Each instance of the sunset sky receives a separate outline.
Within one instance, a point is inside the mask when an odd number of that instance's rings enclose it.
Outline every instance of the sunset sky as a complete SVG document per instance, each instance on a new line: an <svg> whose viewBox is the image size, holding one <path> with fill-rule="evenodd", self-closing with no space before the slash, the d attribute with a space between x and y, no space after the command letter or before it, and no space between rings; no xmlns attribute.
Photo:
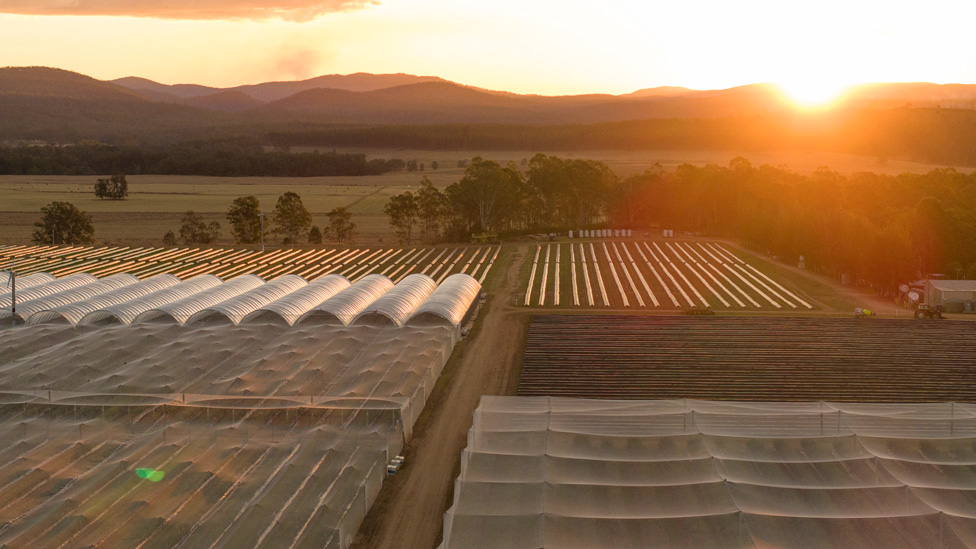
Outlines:
<svg viewBox="0 0 976 549"><path fill-rule="evenodd" d="M41 65L70 69L102 79L136 75L170 84L188 82L225 87L259 81L300 79L322 74L362 72L434 75L480 87L539 94L624 93L661 84L712 89L766 81L780 83L797 94L824 95L845 84L876 81L976 82L976 38L970 27L976 16L976 2L939 0L924 3L901 1L822 0L818 2L771 0L655 2L636 0L577 2L562 0L493 0L485 3L449 0L199 0L0 0L0 66Z"/></svg>

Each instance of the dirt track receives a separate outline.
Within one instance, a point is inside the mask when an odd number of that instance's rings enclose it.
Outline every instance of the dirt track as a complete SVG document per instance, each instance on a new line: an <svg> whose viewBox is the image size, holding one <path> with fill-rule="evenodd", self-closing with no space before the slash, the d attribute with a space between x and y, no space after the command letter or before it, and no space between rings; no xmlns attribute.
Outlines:
<svg viewBox="0 0 976 549"><path fill-rule="evenodd" d="M491 278L485 290L491 297L479 313L475 330L455 348L454 355L443 372L414 429L414 437L405 448L407 466L395 477L388 479L360 529L352 547L356 549L433 549L441 542L444 512L450 507L454 481L459 476L461 452L466 445L466 436L481 395L515 395L517 390L521 360L531 314L548 312L573 314L565 309L528 308L513 306L512 296L523 295L525 281L519 278L520 269L528 254L530 246L506 246L502 253L513 254L506 262L505 272ZM790 268L795 275L813 278L833 286L835 290L887 314L894 314L894 306L856 289L842 287L828 279L803 270ZM824 310L812 314L819 315L849 314L850 311ZM650 314L627 309L615 311L630 314ZM665 311L656 314L675 314L675 310ZM600 313L615 313L604 308Z"/></svg>
<svg viewBox="0 0 976 549"><path fill-rule="evenodd" d="M514 254L503 275L494 277L486 290L490 297L479 313L474 330L456 348L414 428L414 436L405 449L407 466L395 477L388 479L366 518L352 547L357 548L433 548L440 542L443 517L453 490L454 479L459 475L459 456L466 445L466 434L481 395L515 395L519 378L518 370L529 321L528 311L511 307L509 295L519 287L518 273L526 252L524 247L513 248L505 253Z"/></svg>

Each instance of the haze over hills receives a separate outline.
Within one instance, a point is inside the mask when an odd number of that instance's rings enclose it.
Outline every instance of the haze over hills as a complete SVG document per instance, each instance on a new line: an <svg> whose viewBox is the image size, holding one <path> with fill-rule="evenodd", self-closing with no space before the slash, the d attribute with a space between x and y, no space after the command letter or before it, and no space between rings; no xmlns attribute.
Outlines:
<svg viewBox="0 0 976 549"><path fill-rule="evenodd" d="M593 94L569 96L544 96L485 90L428 76L355 74L325 76L294 82L269 82L224 89L191 84L165 85L134 76L105 82L73 72L42 67L0 68L0 143L31 141L66 144L87 140L113 144L146 145L234 140L254 146L377 147L565 150L587 148L661 148L747 150L775 148L816 149L976 165L976 85L942 85L927 83L873 84L856 87L826 111L799 110L775 85L755 84L720 90L695 90L673 87L650 88L623 95Z"/></svg>

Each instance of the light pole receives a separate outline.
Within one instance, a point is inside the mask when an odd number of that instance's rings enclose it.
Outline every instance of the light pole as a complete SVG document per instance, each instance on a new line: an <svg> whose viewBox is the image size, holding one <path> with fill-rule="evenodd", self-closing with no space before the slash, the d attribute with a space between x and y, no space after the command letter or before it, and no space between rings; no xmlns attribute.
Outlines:
<svg viewBox="0 0 976 549"><path fill-rule="evenodd" d="M264 241L264 227L263 222L264 214L259 212L260 228L260 236L261 248L261 252L265 252Z"/></svg>
<svg viewBox="0 0 976 549"><path fill-rule="evenodd" d="M0 270L0 272L6 272L9 276L8 280L8 284L11 288L11 316L12 322L16 315L16 274L11 270Z"/></svg>

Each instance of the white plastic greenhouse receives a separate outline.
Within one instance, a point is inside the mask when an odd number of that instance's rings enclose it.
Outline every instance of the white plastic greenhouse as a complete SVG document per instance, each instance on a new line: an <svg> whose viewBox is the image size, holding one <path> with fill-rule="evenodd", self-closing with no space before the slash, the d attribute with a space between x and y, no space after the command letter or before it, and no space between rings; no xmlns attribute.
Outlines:
<svg viewBox="0 0 976 549"><path fill-rule="evenodd" d="M79 326L94 324L113 323L130 324L143 312L162 307L180 300L185 299L205 290L219 286L223 281L214 275L199 275L168 288L163 289L127 302L98 309L87 314L78 322Z"/></svg>
<svg viewBox="0 0 976 549"><path fill-rule="evenodd" d="M5 271L0 274L0 299L11 296L13 283L15 283L18 292L56 280L53 275L43 272L34 273L26 276L19 276L15 277L15 281L11 282L10 275Z"/></svg>
<svg viewBox="0 0 976 549"><path fill-rule="evenodd" d="M312 321L320 323L348 325L354 317L395 286L390 279L383 275L377 274L370 274L357 281L324 302L303 314L296 323L300 323Z"/></svg>
<svg viewBox="0 0 976 549"><path fill-rule="evenodd" d="M460 325L478 296L482 286L474 278L466 274L459 273L450 276L444 280L416 310L406 321L406 325L437 324Z"/></svg>
<svg viewBox="0 0 976 549"><path fill-rule="evenodd" d="M19 321L26 321L34 314L54 308L67 305L95 297L137 283L139 279L129 274L116 274L108 277L40 297L22 300L18 298L17 309L15 318ZM11 309L1 309L0 318L9 318L11 314ZM56 284L52 283L40 288Z"/></svg>
<svg viewBox="0 0 976 549"><path fill-rule="evenodd" d="M261 286L264 282L261 278L254 275L242 275L231 280L174 302L148 310L138 315L132 322L166 321L184 324L195 313L208 307L212 307L224 301Z"/></svg>
<svg viewBox="0 0 976 549"><path fill-rule="evenodd" d="M292 325L304 314L350 286L350 282L344 276L337 274L329 274L312 281L306 285L258 309L253 311L243 318L241 322L274 322Z"/></svg>
<svg viewBox="0 0 976 549"><path fill-rule="evenodd" d="M381 326L386 325L402 326L410 315L414 313L435 290L438 286L431 277L423 274L411 274L403 279L394 287L363 310L352 320L351 324L361 324Z"/></svg>
<svg viewBox="0 0 976 549"><path fill-rule="evenodd" d="M78 273L62 278L30 287L23 291L18 288L16 296L18 307L22 303L86 285L97 281L97 278L87 273ZM0 309L8 309L8 314L12 303L12 297L10 291L5 294L0 296Z"/></svg>
<svg viewBox="0 0 976 549"><path fill-rule="evenodd" d="M976 405L955 403L921 404L855 404L822 402L764 403L701 401L621 401L536 397L485 397L475 412L450 510L445 514L443 548L648 547L966 547L976 542Z"/></svg>
<svg viewBox="0 0 976 549"><path fill-rule="evenodd" d="M307 285L304 279L296 275L285 275L272 281L203 309L195 313L186 320L187 324L220 318L224 321L239 324L247 315L261 307L283 298Z"/></svg>
<svg viewBox="0 0 976 549"><path fill-rule="evenodd" d="M27 324L32 325L44 323L67 323L75 325L88 314L104 308L121 305L176 285L180 283L180 278L170 274L160 274L139 282L84 300L51 308L34 314L27 320Z"/></svg>

